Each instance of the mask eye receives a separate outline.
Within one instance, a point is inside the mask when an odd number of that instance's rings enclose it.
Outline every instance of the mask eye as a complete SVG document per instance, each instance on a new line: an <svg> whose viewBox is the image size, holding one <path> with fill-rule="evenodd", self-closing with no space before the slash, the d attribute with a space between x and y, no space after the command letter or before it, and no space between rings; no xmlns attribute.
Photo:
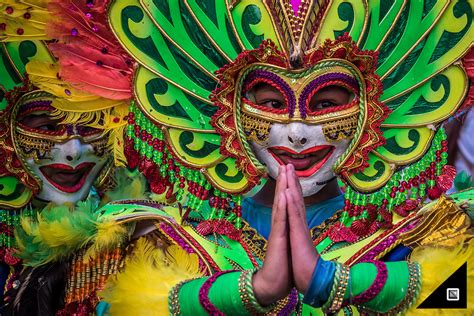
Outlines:
<svg viewBox="0 0 474 316"><path fill-rule="evenodd" d="M87 136L95 134L100 134L102 131L96 128L91 127L87 126L78 126L76 127L78 132L81 136Z"/></svg>
<svg viewBox="0 0 474 316"><path fill-rule="evenodd" d="M269 84L265 83L258 83L247 92L250 98L255 104L265 108L279 110L283 110L287 108L287 103L285 98L279 90L273 86Z"/></svg>
<svg viewBox="0 0 474 316"><path fill-rule="evenodd" d="M48 114L42 113L31 113L21 119L20 122L23 125L27 127L41 131L48 132L56 132L61 130L62 126L60 125L58 120L51 118Z"/></svg>
<svg viewBox="0 0 474 316"><path fill-rule="evenodd" d="M312 112L329 108L347 104L351 102L354 97L354 93L343 87L335 85L331 85L320 89L313 95L308 105L310 111Z"/></svg>
<svg viewBox="0 0 474 316"><path fill-rule="evenodd" d="M285 107L285 106L282 102L275 100L270 100L268 101L264 101L260 103L256 103L264 107L275 109L284 109Z"/></svg>

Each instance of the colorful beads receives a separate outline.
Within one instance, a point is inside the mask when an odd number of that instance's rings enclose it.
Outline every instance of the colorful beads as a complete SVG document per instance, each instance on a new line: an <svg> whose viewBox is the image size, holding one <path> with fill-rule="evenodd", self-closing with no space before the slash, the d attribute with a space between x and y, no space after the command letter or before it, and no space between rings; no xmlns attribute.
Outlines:
<svg viewBox="0 0 474 316"><path fill-rule="evenodd" d="M335 313L339 311L342 307L344 299L344 296L347 290L349 284L350 274L350 270L349 266L346 266L336 262L337 266L333 286L331 291L329 297L328 301L321 307L331 313Z"/></svg>
<svg viewBox="0 0 474 316"><path fill-rule="evenodd" d="M203 202L208 201L211 211L209 217L207 213L204 219L221 219L233 224L234 229L226 229L227 233L236 238L235 229L241 228L241 198L232 198L228 195L212 187L201 171L183 167L173 156L166 146L162 130L151 122L143 114L133 103L127 118L128 124L126 133L127 141L139 157L137 164L146 165L146 170L141 170L144 174L153 173L153 177L147 177L153 192L159 194L164 193L163 188L167 187L166 199L174 198L179 202L185 204L190 211L199 212L203 209ZM211 233L216 228L208 223L201 227L206 227L205 231Z"/></svg>
<svg viewBox="0 0 474 316"><path fill-rule="evenodd" d="M0 247L8 248L12 248L16 247L14 240L13 232L15 227L19 225L22 217L27 218L31 218L36 213L30 209L26 209L21 211L7 210L0 210Z"/></svg>
<svg viewBox="0 0 474 316"><path fill-rule="evenodd" d="M241 272L238 282L240 298L247 311L253 315L259 315L263 314L268 313L274 309L278 304L272 304L268 306L264 307L258 303L253 290L252 279L253 275L259 270L253 269L251 270L245 270Z"/></svg>
<svg viewBox="0 0 474 316"><path fill-rule="evenodd" d="M417 163L396 172L383 188L376 192L368 194L359 193L348 186L345 192L345 203L340 222L346 227L350 227L350 231L340 231L340 235L352 239L356 238L354 234L359 237L363 234L367 234L370 230L375 229L374 222L381 226L391 226L392 211L402 216L406 216L420 204L425 198L436 199L451 185L453 170L444 168L447 160L447 145L446 136L443 129L439 129L435 136L431 148ZM377 210L378 216L371 216L368 211L372 208Z"/></svg>

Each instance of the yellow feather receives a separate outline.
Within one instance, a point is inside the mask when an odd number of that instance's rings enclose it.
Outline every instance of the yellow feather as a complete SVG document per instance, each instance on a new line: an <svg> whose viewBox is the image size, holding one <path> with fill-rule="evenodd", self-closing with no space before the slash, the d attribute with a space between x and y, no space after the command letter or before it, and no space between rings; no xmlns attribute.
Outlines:
<svg viewBox="0 0 474 316"><path fill-rule="evenodd" d="M41 239L45 245L53 248L68 244L70 245L85 244L84 239L85 239L80 230L74 229L78 222L71 221L72 214L70 208L65 206L59 206L54 208L56 221L47 221L48 212L51 210L46 209L37 215L37 239ZM82 218L78 216L75 216L79 223L87 223L90 219L89 217ZM74 214L74 215L78 215L79 211Z"/></svg>
<svg viewBox="0 0 474 316"><path fill-rule="evenodd" d="M132 199L136 200L143 199L148 199L147 184L146 180L142 173L137 170L131 171L125 168L118 168L115 174L115 179L117 183L116 187L112 191L107 191L102 199L102 203L107 203L111 201L114 201L126 199Z"/></svg>
<svg viewBox="0 0 474 316"><path fill-rule="evenodd" d="M96 256L102 252L112 248L120 244L127 237L128 231L125 225L120 225L113 221L106 221L97 224L97 232L92 241L92 245L87 250L85 254L84 259L86 261L90 258L96 258Z"/></svg>
<svg viewBox="0 0 474 316"><path fill-rule="evenodd" d="M168 294L172 287L184 280L202 276L199 270L198 257L194 254L189 254L177 246L170 246L165 253L162 249L157 249L148 241L144 237L137 241L133 254L126 259L124 270L115 277L109 279L104 290L99 295L103 297L104 301L111 305L110 311L110 315L166 315L169 313L168 308Z"/></svg>
<svg viewBox="0 0 474 316"><path fill-rule="evenodd" d="M420 264L421 268L422 279L421 290L416 303L412 308L408 310L406 315L474 315L474 288L474 238L469 241L461 244L457 248L433 247L419 247L414 250L411 256L411 260ZM465 262L467 262L468 274L468 292L472 295L468 295L468 309L415 309L420 304L437 288Z"/></svg>

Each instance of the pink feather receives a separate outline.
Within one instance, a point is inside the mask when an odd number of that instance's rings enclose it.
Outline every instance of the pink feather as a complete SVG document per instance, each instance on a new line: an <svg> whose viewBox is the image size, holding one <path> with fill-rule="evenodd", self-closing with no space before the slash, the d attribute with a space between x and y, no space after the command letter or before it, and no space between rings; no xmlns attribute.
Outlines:
<svg viewBox="0 0 474 316"><path fill-rule="evenodd" d="M47 27L48 35L59 40L59 42L49 44L49 48L58 59L61 67L60 74L62 78L78 88L88 92L108 99L121 100L132 98L131 82L132 72L132 63L131 59L116 40L107 23L106 0L85 1L71 0L64 1L60 0L52 0L48 8L55 18Z"/></svg>

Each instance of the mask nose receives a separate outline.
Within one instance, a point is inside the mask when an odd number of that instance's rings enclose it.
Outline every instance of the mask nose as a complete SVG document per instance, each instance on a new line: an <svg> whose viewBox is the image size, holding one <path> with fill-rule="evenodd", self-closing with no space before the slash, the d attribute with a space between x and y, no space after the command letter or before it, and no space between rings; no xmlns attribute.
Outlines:
<svg viewBox="0 0 474 316"><path fill-rule="evenodd" d="M64 144L62 150L65 152L67 161L71 162L80 160L81 157L83 152L82 144L80 140L78 139L71 139Z"/></svg>
<svg viewBox="0 0 474 316"><path fill-rule="evenodd" d="M288 140L291 144L296 145L304 145L307 141L308 140L304 137L294 137L288 136Z"/></svg>
<svg viewBox="0 0 474 316"><path fill-rule="evenodd" d="M299 123L293 123L288 126L288 139L289 143L293 146L300 147L305 145L308 141L308 132L307 128L308 127L303 124Z"/></svg>

